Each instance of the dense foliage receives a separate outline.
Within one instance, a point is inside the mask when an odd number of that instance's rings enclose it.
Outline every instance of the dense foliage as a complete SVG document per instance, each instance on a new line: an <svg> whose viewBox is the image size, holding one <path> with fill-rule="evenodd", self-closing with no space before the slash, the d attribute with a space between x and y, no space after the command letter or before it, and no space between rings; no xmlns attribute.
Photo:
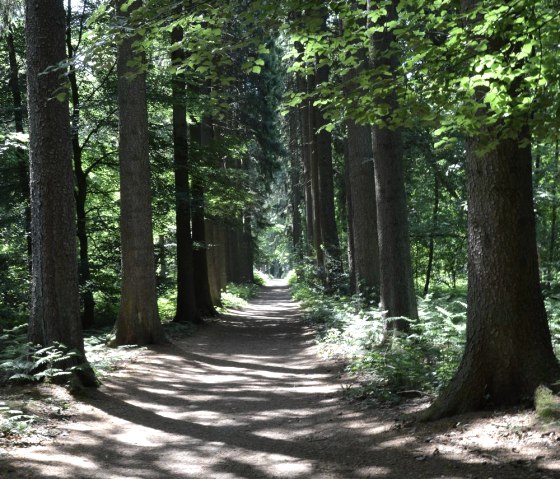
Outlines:
<svg viewBox="0 0 560 479"><path fill-rule="evenodd" d="M193 254L205 252L212 298L216 306L239 307L256 292L253 265L275 278L297 271L296 298L302 300L319 331L324 351L344 354L350 369L368 383L362 394L391 398L417 391L435 393L448 384L461 359L465 338L468 247L467 150L486 155L506 141L531 149L539 263L556 355L560 341L557 301L560 289L559 222L559 126L558 1L552 0L478 1L467 9L455 0L419 1L288 1L180 2L173 0L116 3L98 0L67 3L67 60L51 67L66 78L67 87L52 93L53 101L70 102L82 308L93 307L88 328L108 328L116 322L121 294L121 258L116 46L134 32L137 57L130 65L130 78L146 73L154 247L159 314L166 323L175 318L177 262L176 184L174 174L174 82L180 77L187 84L179 101L185 105L188 130L189 209L202 215L202 227L195 233L196 218L192 219ZM29 316L30 283L28 150L24 21L20 2L13 0L0 5L0 77L10 79L0 83L0 315L2 361L12 377L41 378L68 374L55 366L70 354L62 345L28 345L20 328ZM412 272L419 319L402 318L408 334L388 338L384 313L379 285L363 287L354 274L352 213L349 151L352 127L367 125L370 151L380 133L399 134L393 149L402 154ZM330 215L321 210L327 199L334 204ZM377 201L374 184L365 203ZM372 163L379 148L361 162ZM327 231L327 219L336 231Z"/></svg>

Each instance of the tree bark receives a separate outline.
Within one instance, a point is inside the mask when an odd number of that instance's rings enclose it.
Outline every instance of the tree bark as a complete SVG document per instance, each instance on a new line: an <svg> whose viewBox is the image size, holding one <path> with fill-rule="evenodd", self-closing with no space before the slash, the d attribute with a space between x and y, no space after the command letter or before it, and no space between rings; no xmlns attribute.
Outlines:
<svg viewBox="0 0 560 479"><path fill-rule="evenodd" d="M418 317L412 270L407 210L401 133L399 129L386 126L374 126L372 134L377 206L380 270L380 288L382 309L387 311L386 315L389 319L386 330L409 331L409 323L402 317L413 319ZM389 29L373 35L374 55L374 67L388 67L395 81L397 60L394 54L390 56L389 51L395 41L393 33ZM390 115L397 107L396 92L390 91L382 102L389 106L390 114L383 120L390 121ZM396 8L397 0L393 0L385 20L390 21L396 19Z"/></svg>
<svg viewBox="0 0 560 479"><path fill-rule="evenodd" d="M351 218L349 222L352 231L348 233L352 240L353 250L354 276L353 280L356 286L356 292L361 293L376 301L379 299L380 279L379 250L377 223L377 208L375 194L375 177L371 137L371 129L366 126L357 125L353 120L348 120L347 156L348 178L348 194L350 201L351 209L348 213Z"/></svg>
<svg viewBox="0 0 560 479"><path fill-rule="evenodd" d="M311 100L307 100L307 109L306 107L309 148L309 165L310 185L312 212L312 228L313 246L315 254L318 273L324 286L326 282L325 261L323 248L322 231L321 222L322 218L320 200L319 165L319 159L317 147L317 140L315 132L316 113ZM308 93L314 92L316 84L315 75L309 75L307 78L307 89Z"/></svg>
<svg viewBox="0 0 560 479"><path fill-rule="evenodd" d="M345 143L344 160L345 158L345 170L344 174L345 184L345 197L347 216L347 244L348 266L349 290L352 295L357 293L355 256L354 247L354 236L353 215L353 211L351 193L349 162L348 137Z"/></svg>
<svg viewBox="0 0 560 479"><path fill-rule="evenodd" d="M217 315L210 292L208 272L207 251L207 247L205 227L205 193L202 178L195 176L192 180L192 233L193 241L196 245L193 252L193 268L195 280L195 288L196 302L199 314L203 317L211 317ZM191 144L196 144L198 149L197 160L202 163L203 148L208 146L211 138L211 129L207 123L203 118L202 123L191 126Z"/></svg>
<svg viewBox="0 0 560 479"><path fill-rule="evenodd" d="M193 243L191 231L191 194L189 182L188 133L186 106L186 82L183 74L173 76L172 83L174 167L175 179L176 234L177 252L177 293L176 310L174 321L200 323L202 319L198 312L196 301L193 253ZM183 41L183 30L179 26L172 30L171 39L174 44ZM172 63L181 63L185 57L183 49L174 49L171 54Z"/></svg>
<svg viewBox="0 0 560 479"><path fill-rule="evenodd" d="M48 346L57 341L79 352L80 357L68 360L62 367L68 367L85 361L83 338L79 314L78 271L76 254L75 213L70 142L70 118L67 100L60 101L53 97L65 87L63 77L58 69L45 73L46 68L55 66L66 59L65 44L66 21L63 0L43 0L39 2L28 0L26 4L26 26L30 152L30 168L32 260L32 276L31 311L29 323L29 340L34 344ZM92 386L97 384L95 376L88 366L75 374L84 385Z"/></svg>
<svg viewBox="0 0 560 479"><path fill-rule="evenodd" d="M82 155L83 149L79 142L80 119L80 98L77 79L74 67L69 68L68 77L71 89L72 111L71 141L75 180L75 191L74 195L76 203L77 221L77 235L79 247L79 287L81 292L82 308L82 325L85 329L93 327L94 317L95 304L91 287L91 271L89 259L86 206L87 192L87 175L83 168ZM69 59L74 56L74 50L72 42L72 13L70 1L68 1L67 14L66 45Z"/></svg>
<svg viewBox="0 0 560 479"><path fill-rule="evenodd" d="M541 384L550 384L560 378L560 367L554 354L544 305L540 289L531 175L531 146L520 147L517 139L500 141L495 150L483 155L477 155L478 140L472 138L468 143L467 159L469 251L468 262L467 338L465 352L459 369L451 383L425 414L425 419L435 419L472 410L515 405L531 399L536 388Z"/></svg>
<svg viewBox="0 0 560 479"><path fill-rule="evenodd" d="M300 209L302 198L302 187L301 174L302 172L300 156L301 150L299 138L298 119L298 111L289 113L288 121L289 131L290 178L292 221L292 246L295 257L301 259L303 258L302 241L303 232L302 231L302 221Z"/></svg>
<svg viewBox="0 0 560 479"><path fill-rule="evenodd" d="M313 107L314 113L314 124L316 139L316 149L319 187L319 200L318 211L320 218L321 240L325 255L324 263L326 276L326 288L332 291L338 281L342 272L341 253L336 221L334 197L334 188L332 155L331 134L324 127L328 122L320 109ZM329 70L327 66L320 66L316 72L316 85L329 82Z"/></svg>
<svg viewBox="0 0 560 479"><path fill-rule="evenodd" d="M473 410L510 406L532 401L535 390L540 384L558 386L560 366L552 348L551 337L540 286L533 198L530 134L527 119L518 118L522 123L515 138L499 138L500 126L482 126L480 138L470 138L467 142L467 185L469 245L468 252L468 266L467 329L465 350L459 369L449 385L424 414L423 419L434 419ZM493 139L497 145L483 154L478 152L488 139ZM521 79L510 84L509 94L512 100L516 97ZM461 0L462 8L467 12L477 4L477 0ZM479 102L484 96L484 90L478 89L475 97Z"/></svg>
<svg viewBox="0 0 560 479"><path fill-rule="evenodd" d="M221 291L225 284L223 280L224 276L225 261L225 257L223 239L221 234L222 230L222 225L215 220L208 219L205 223L207 246L208 244L207 256L210 294L214 305L220 305L221 301Z"/></svg>
<svg viewBox="0 0 560 479"><path fill-rule="evenodd" d="M122 265L121 296L120 312L115 327L113 345L162 343L165 336L158 315L152 225L151 195L145 74L141 69L145 63L143 53L134 50L133 44L141 39L137 34L124 37L118 48L117 71L118 79L119 134L120 186L121 215L120 220ZM130 13L141 6L141 1L134 1L126 13L120 13L130 20ZM117 7L126 4L126 0L118 0Z"/></svg>
<svg viewBox="0 0 560 479"><path fill-rule="evenodd" d="M309 110L310 106L309 101L305 101L299 110L300 122L301 154L303 161L303 176L304 184L303 189L305 204L305 254L310 256L312 246L314 243L314 238L313 234L314 228L314 211L312 190L311 167L312 142ZM307 92L307 80L301 76L298 76L298 90L301 92Z"/></svg>

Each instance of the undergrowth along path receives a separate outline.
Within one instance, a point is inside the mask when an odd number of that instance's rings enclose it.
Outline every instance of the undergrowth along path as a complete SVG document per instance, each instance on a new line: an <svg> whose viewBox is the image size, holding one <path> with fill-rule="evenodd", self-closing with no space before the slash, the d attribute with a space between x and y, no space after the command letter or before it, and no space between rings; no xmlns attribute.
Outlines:
<svg viewBox="0 0 560 479"><path fill-rule="evenodd" d="M535 464L517 464L508 451L491 449L485 453L446 440L450 424L441 422L436 427L419 434L395 421L399 411L368 409L342 399L339 365L318 358L313 329L306 325L298 306L291 300L288 287L282 282L272 282L243 311L233 311L202 328L193 336L165 346L153 348L138 357L136 361L108 378L100 389L89 394L83 402L75 402L72 420L62 424L63 434L49 444L11 450L0 472L10 478L158 479L173 478L235 479L302 478L338 479L349 478L506 478L555 477L553 457L547 464L553 469L538 469Z"/></svg>

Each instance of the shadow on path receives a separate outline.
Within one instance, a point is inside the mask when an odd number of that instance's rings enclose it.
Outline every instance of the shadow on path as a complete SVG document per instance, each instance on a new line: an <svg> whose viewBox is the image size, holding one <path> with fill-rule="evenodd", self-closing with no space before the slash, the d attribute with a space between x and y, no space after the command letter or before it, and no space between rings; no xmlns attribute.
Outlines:
<svg viewBox="0 0 560 479"><path fill-rule="evenodd" d="M246 308L213 321L194 336L171 345L153 348L126 369L119 371L98 391L92 392L81 406L78 419L67 426L67 435L48 445L14 453L10 460L13 467L10 478L135 478L152 479L175 478L231 479L274 478L490 478L528 478L527 471L500 464L465 462L459 456L445 455L422 456L426 447L409 434L394 430L382 411L361 410L342 400L336 365L318 360L313 341L313 332L304 324L297 305L291 300L287 286L278 283L262 290L258 297Z"/></svg>

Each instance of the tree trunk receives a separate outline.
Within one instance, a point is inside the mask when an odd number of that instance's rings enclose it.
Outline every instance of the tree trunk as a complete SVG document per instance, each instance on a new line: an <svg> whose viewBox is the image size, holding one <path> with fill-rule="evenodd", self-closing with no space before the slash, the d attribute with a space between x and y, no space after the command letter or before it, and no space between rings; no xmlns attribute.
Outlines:
<svg viewBox="0 0 560 479"><path fill-rule="evenodd" d="M176 310L174 321L200 323L202 320L199 314L196 302L193 253L193 243L191 231L191 194L189 182L188 133L186 106L186 82L183 74L173 76L172 83L174 167L175 179L176 234L177 252L177 293ZM185 57L184 50L175 48L171 53L172 63L181 63ZM179 26L172 30L171 39L174 44L181 42L183 38L183 31Z"/></svg>
<svg viewBox="0 0 560 479"><path fill-rule="evenodd" d="M303 176L304 184L303 189L305 204L305 254L310 256L312 247L314 244L314 238L313 234L314 228L314 223L313 219L314 215L314 211L312 189L311 167L312 141L310 121L310 103L306 100L299 109L300 121L301 153L303 160ZM307 92L307 83L304 77L298 76L298 90L301 92Z"/></svg>
<svg viewBox="0 0 560 479"><path fill-rule="evenodd" d="M550 229L548 258L547 279L550 287L553 279L553 272L555 269L556 245L557 227L558 205L557 181L556 180L553 184L552 199L551 225ZM560 155L559 142L557 138L555 143L555 147L553 168L555 180L559 178L559 174L558 170Z"/></svg>
<svg viewBox="0 0 560 479"><path fill-rule="evenodd" d="M349 288L350 293L353 295L357 293L356 271L355 256L353 214L352 197L351 193L350 176L348 138L345 144L344 158L345 160L345 170L344 174L345 182L345 196L347 216L347 244L348 266Z"/></svg>
<svg viewBox="0 0 560 479"><path fill-rule="evenodd" d="M527 119L517 117L516 121L525 121L519 127L517 138L499 138L500 125L481 127L481 138L470 138L467 142L467 185L469 246L468 251L468 269L467 326L465 351L459 368L450 384L423 415L423 419L433 419L474 410L516 405L533 399L535 390L540 384L551 385L560 379L560 366L552 348L551 337L540 287L532 181L531 137ZM522 80L518 79L509 87L510 100L515 100ZM493 148L482 155L479 151L489 138L497 142ZM467 12L478 3L472 0L462 0L462 7ZM485 96L481 88L474 97L479 101Z"/></svg>
<svg viewBox="0 0 560 479"><path fill-rule="evenodd" d="M317 270L323 284L327 283L326 282L325 261L323 248L321 220L322 218L320 200L319 163L319 159L317 147L317 138L315 132L316 113L311 100L307 100L308 104L306 110L308 119L307 122L309 145L309 165L312 214L311 222L312 226L313 247L315 252ZM307 89L308 93L312 93L315 89L316 84L314 75L309 75L307 79Z"/></svg>
<svg viewBox="0 0 560 479"><path fill-rule="evenodd" d="M242 269L242 282L253 283L254 281L254 275L253 271L254 267L253 254L252 220L251 215L247 210L243 214L243 224L241 232L243 251L242 260L243 264Z"/></svg>
<svg viewBox="0 0 560 479"><path fill-rule="evenodd" d="M12 95L15 131L18 133L24 133L23 114L23 105L20 82L19 81L19 71L13 34L10 26L6 36L6 45L8 54L10 73L9 84ZM27 247L28 268L31 269L31 237L30 233L31 225L31 211L29 203L30 192L29 191L29 167L25 151L19 147L16 152L17 157L19 184L22 200L25 203L23 229Z"/></svg>
<svg viewBox="0 0 560 479"><path fill-rule="evenodd" d="M192 232L193 242L197 244L193 252L193 268L195 280L195 291L197 308L199 313L202 317L209 317L217 315L210 292L208 272L207 252L207 248L205 228L205 194L202 178L195 176L192 181ZM196 144L198 149L197 160L202 163L203 148L208 146L210 140L211 130L204 119L203 122L192 126L191 129L191 144Z"/></svg>
<svg viewBox="0 0 560 479"><path fill-rule="evenodd" d="M207 251L207 256L209 283L210 292L213 305L219 305L221 302L221 289L224 285L221 283L222 263L224 261L223 254L223 246L220 242L219 231L220 233L220 225L214 220L207 219L205 223L206 233L205 231L208 248Z"/></svg>
<svg viewBox="0 0 560 479"><path fill-rule="evenodd" d="M328 123L320 109L313 107L314 113L314 124L316 139L316 148L319 188L319 210L322 247L324 247L325 257L324 264L325 268L327 289L332 291L340 277L342 270L341 255L336 220L334 198L334 190L331 134L323 127ZM316 85L329 82L329 70L327 66L317 68L316 75Z"/></svg>
<svg viewBox="0 0 560 479"><path fill-rule="evenodd" d="M300 208L302 197L301 165L300 158L301 149L299 144L298 123L298 112L291 112L288 119L289 127L289 140L290 172L291 205L292 215L292 247L295 254L296 258L303 259L302 240L302 222Z"/></svg>
<svg viewBox="0 0 560 479"><path fill-rule="evenodd" d="M138 69L145 63L142 53L134 51L133 44L141 39L137 34L123 37L118 49L117 69L118 77L120 190L121 214L120 220L122 265L121 300L119 316L115 325L113 345L162 343L165 336L158 315L152 225L151 195L145 74ZM133 11L141 6L141 1L134 1L127 12ZM117 7L126 4L126 0L118 0ZM118 13L127 17L128 13Z"/></svg>
<svg viewBox="0 0 560 479"><path fill-rule="evenodd" d="M45 73L45 69L66 60L65 34L66 24L63 0L43 0L39 2L28 0L26 4L26 26L30 152L30 167L32 259L32 284L31 313L29 323L29 340L34 344L48 346L58 342L78 351L81 357L68 360L62 367L67 367L85 361L83 338L79 314L79 302L75 226L75 205L73 199L73 185L70 142L70 118L67 100L59 101L53 98L54 93L64 88L64 79L59 70ZM84 385L92 386L97 384L92 370L87 366L76 374Z"/></svg>
<svg viewBox="0 0 560 479"><path fill-rule="evenodd" d="M428 255L428 264L426 270L425 282L423 292L423 297L428 294L430 285L433 267L435 243L435 235L438 225L439 199L439 179L436 171L434 171L434 202L432 214L432 218L429 236Z"/></svg>
<svg viewBox="0 0 560 479"><path fill-rule="evenodd" d="M79 247L79 287L81 292L82 308L82 325L84 329L91 328L94 323L94 316L95 304L91 287L91 272L89 258L86 205L87 193L87 175L83 168L82 157L82 147L79 141L80 119L80 99L77 79L74 67L70 67L68 74L68 78L71 88L72 116L71 142L75 179L75 195L77 218L77 235ZM72 13L70 1L67 10L66 46L69 59L74 56L74 49L72 43Z"/></svg>
<svg viewBox="0 0 560 479"><path fill-rule="evenodd" d="M531 399L536 388L541 384L550 384L560 378L560 368L554 354L544 305L540 289L531 175L531 146L520 147L517 139L500 141L496 149L482 156L476 155L477 141L472 138L468 143L467 160L469 252L468 261L467 342L461 365L450 385L427 411L425 418L430 419L491 407L512 406Z"/></svg>
<svg viewBox="0 0 560 479"><path fill-rule="evenodd" d="M375 199L375 177L371 138L371 129L366 126L359 126L351 120L347 121L348 132L347 144L348 192L351 208L348 213L351 218L349 224L352 229L351 237L353 246L354 280L357 292L363 294L376 301L379 299L380 279L379 248L377 226L377 207Z"/></svg>
<svg viewBox="0 0 560 479"><path fill-rule="evenodd" d="M383 126L374 126L372 134L377 208L380 267L380 288L382 309L387 311L386 316L390 318L387 324L387 331L409 331L409 323L402 317L414 319L418 317L412 270L409 233L401 134L400 129ZM375 50L374 67L388 67L396 83L395 73L397 62L395 55L387 56L395 41L393 33L389 30L374 34L373 41ZM390 91L382 102L389 106L390 114L397 108L396 92ZM396 8L397 0L393 0L384 21L390 21L396 19ZM389 117L384 119L390 121Z"/></svg>

